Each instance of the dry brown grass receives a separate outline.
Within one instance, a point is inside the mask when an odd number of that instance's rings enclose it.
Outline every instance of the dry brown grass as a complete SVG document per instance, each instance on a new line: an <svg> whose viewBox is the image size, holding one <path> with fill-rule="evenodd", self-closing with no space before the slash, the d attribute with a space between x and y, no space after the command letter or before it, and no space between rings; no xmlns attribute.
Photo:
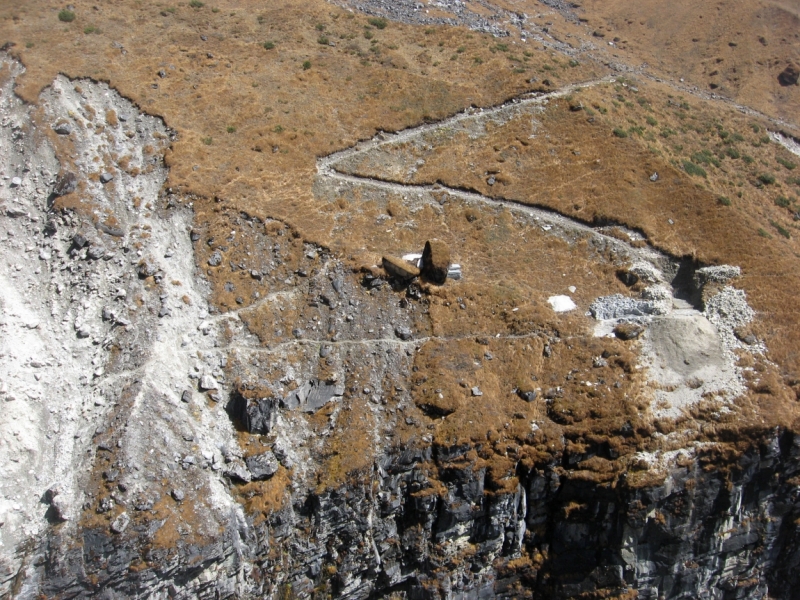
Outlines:
<svg viewBox="0 0 800 600"><path fill-rule="evenodd" d="M597 86L574 95L586 108L577 112L569 109L570 98L554 102L539 116L534 138L529 116L515 119L474 140L462 133L429 151L406 147L396 149L410 163L417 156L426 160L409 183L442 183L454 187L468 187L487 195L548 207L587 223L618 222L644 233L651 244L675 256L690 256L706 264L732 263L741 266L745 275L740 282L760 316L753 329L766 338L774 359L783 366L788 381L800 375L800 362L790 334L800 323L794 300L800 282L797 278L800 232L792 217L800 192L793 175L780 161L798 161L786 149L765 140L764 123L710 103L679 97L666 87L639 81L613 85ZM493 242L509 243L508 228L495 218L484 225ZM691 176L683 170L683 164L704 153L706 177ZM354 170L361 175L378 175L383 165L365 163ZM482 256L491 256L491 246L477 240L468 247L479 249ZM758 179L764 174L774 177L776 183L764 185ZM466 215L466 220L480 225L485 216ZM486 183L486 173L494 173L497 183L492 187ZM656 171L660 178L655 184L648 179ZM624 130L626 138L615 136L613 130ZM719 200L723 197L731 201L728 207ZM471 265L480 260L469 256ZM790 205L780 206L784 197ZM791 237L785 239L779 227ZM473 165L467 172L462 166Z"/></svg>
<svg viewBox="0 0 800 600"><path fill-rule="evenodd" d="M206 196L271 203L309 203L307 179L316 156L347 146L379 129L397 129L450 114L469 104L488 105L529 88L525 73L514 74L506 56L488 50L494 43L491 37L456 29L439 28L427 35L422 29L394 23L367 40L363 35L366 17L349 13L321 1L285 2L272 7L253 1L217 3L218 12L181 6L163 16L158 6L146 3L129 6L104 3L75 2L76 21L69 24L59 23L54 9L42 1L0 8L0 32L28 68L17 91L31 102L58 72L106 81L145 110L163 117L180 135L168 156L171 185ZM319 45L316 24L322 24L335 47ZM582 67L565 72L560 81L586 77L589 71ZM81 30L91 20L102 33L85 36ZM448 57L458 47L464 47L463 59L452 61ZM112 41L124 45L125 54L110 45ZM266 40L276 44L270 51L262 46ZM486 59L479 65L471 58L480 55ZM306 59L313 65L306 71L301 66ZM533 66L545 57L531 58ZM162 68L168 77L156 75Z"/></svg>
<svg viewBox="0 0 800 600"><path fill-rule="evenodd" d="M655 0L639 1L633 11L629 2L617 0L590 0L582 3L590 30L599 31L605 35L600 44L617 39L617 48L607 52L617 55L619 60L631 63L646 62L650 68L677 82L681 77L686 80L685 86L696 85L703 91L716 93L774 116L794 121L800 109L800 96L796 87L782 88L776 78L789 61L800 62L800 14L796 3L781 0L753 1L742 2L727 0L712 5L682 0L668 4Z"/></svg>

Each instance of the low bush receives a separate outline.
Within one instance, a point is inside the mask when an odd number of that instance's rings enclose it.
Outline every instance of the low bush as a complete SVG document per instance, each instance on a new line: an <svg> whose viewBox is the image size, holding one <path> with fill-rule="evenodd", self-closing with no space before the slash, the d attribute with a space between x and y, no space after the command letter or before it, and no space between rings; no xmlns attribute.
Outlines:
<svg viewBox="0 0 800 600"><path fill-rule="evenodd" d="M759 175L757 179L764 185L769 185L774 184L776 180L774 175L766 173Z"/></svg>
<svg viewBox="0 0 800 600"><path fill-rule="evenodd" d="M686 159L683 163L683 167L685 172L690 175L702 176L703 178L707 178L707 174L704 169L693 162Z"/></svg>
<svg viewBox="0 0 800 600"><path fill-rule="evenodd" d="M781 207L783 208L787 208L789 207L791 203L789 199L781 195L779 195L774 201L776 205Z"/></svg>

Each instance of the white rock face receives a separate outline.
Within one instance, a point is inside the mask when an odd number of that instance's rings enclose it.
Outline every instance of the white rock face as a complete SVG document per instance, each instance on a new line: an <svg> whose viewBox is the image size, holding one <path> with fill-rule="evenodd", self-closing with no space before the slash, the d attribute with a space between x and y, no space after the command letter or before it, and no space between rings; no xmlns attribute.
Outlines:
<svg viewBox="0 0 800 600"><path fill-rule="evenodd" d="M104 464L97 456L106 452L125 490L106 502L110 533L123 534L135 513L122 508L143 498L158 500L162 493L153 477L141 477L139 471L158 472L192 496L201 496L209 529L216 531L241 511L214 470L205 468L219 453L220 446L233 444L233 429L221 403L209 408L180 403L181 392L194 383L186 376L197 359L197 338L214 347L217 319L209 319L208 336L198 334L198 325L208 318L205 289L195 273L194 255L188 233L193 213L184 207L159 212L167 172L161 156L169 141L169 132L159 119L144 115L106 85L58 77L40 98L45 123L69 122L74 152L61 163L43 135L12 136L12 125L35 133L30 110L14 94L14 81L24 71L18 63L2 58L2 68L11 70L0 92L0 120L9 125L0 129L0 171L14 175L15 188L0 187L0 204L6 205L0 220L0 524L0 597L5 597L28 558L22 548L35 548L52 521L61 521L65 536L75 531L85 505L94 511L96 500L88 495L90 473ZM61 171L72 171L86 188L81 197L89 214L50 212L47 200ZM192 452L213 457L180 470L173 453L187 457ZM143 280L138 266L144 257L152 261L153 275ZM88 175L100 172L114 176L103 184ZM118 123L105 121L111 111L126 118ZM205 389L218 389L218 381L210 376ZM202 366L202 371L218 369L218 362Z"/></svg>

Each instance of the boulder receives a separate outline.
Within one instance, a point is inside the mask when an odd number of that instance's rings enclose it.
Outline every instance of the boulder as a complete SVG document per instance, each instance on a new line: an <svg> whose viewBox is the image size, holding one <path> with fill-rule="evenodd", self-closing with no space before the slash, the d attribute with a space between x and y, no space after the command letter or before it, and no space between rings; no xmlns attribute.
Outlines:
<svg viewBox="0 0 800 600"><path fill-rule="evenodd" d="M382 257L382 264L384 269L388 275L402 281L409 281L419 276L420 274L420 270L410 263L402 259L387 255Z"/></svg>
<svg viewBox="0 0 800 600"><path fill-rule="evenodd" d="M450 264L450 251L448 246L443 242L439 240L428 240L425 245L422 257L422 275L429 281L438 285L442 285L446 281Z"/></svg>
<svg viewBox="0 0 800 600"><path fill-rule="evenodd" d="M272 428L277 414L278 400L274 398L259 398L247 399L240 392L236 391L232 394L226 409L232 419L238 420L249 433L260 434L268 434Z"/></svg>
<svg viewBox="0 0 800 600"><path fill-rule="evenodd" d="M247 457L245 462L253 480L262 480L267 479L276 473L279 467L279 462L272 451L266 451L265 453L253 456Z"/></svg>
<svg viewBox="0 0 800 600"><path fill-rule="evenodd" d="M300 410L307 413L315 413L327 403L342 396L345 391L343 386L334 382L327 382L317 379L313 379L305 383L281 400L282 407L289 410Z"/></svg>
<svg viewBox="0 0 800 600"><path fill-rule="evenodd" d="M53 126L53 130L59 135L69 135L72 131L72 127L68 123L62 122Z"/></svg>
<svg viewBox="0 0 800 600"><path fill-rule="evenodd" d="M239 462L235 462L223 471L223 475L231 480L231 481L239 483L248 483L252 480L252 476L249 470Z"/></svg>
<svg viewBox="0 0 800 600"><path fill-rule="evenodd" d="M120 534L124 532L131 520L129 516L126 512L122 512L113 520L110 526L111 531L116 534Z"/></svg>
<svg viewBox="0 0 800 600"><path fill-rule="evenodd" d="M201 377L199 385L200 390L205 391L214 390L218 390L218 384L216 380L210 375L205 374Z"/></svg>
<svg viewBox="0 0 800 600"><path fill-rule="evenodd" d="M624 340L630 340L638 338L644 330L643 326L637 323L631 322L624 322L616 325L613 331L617 338Z"/></svg>
<svg viewBox="0 0 800 600"><path fill-rule="evenodd" d="M395 335L402 340L405 341L411 340L413 337L413 332L409 327L401 325L395 326Z"/></svg>
<svg viewBox="0 0 800 600"><path fill-rule="evenodd" d="M793 63L790 63L778 76L779 83L783 86L797 85L800 75L800 66Z"/></svg>
<svg viewBox="0 0 800 600"><path fill-rule="evenodd" d="M56 196L63 196L73 192L77 186L77 177L75 173L71 172L65 172L58 179L54 188L53 193Z"/></svg>

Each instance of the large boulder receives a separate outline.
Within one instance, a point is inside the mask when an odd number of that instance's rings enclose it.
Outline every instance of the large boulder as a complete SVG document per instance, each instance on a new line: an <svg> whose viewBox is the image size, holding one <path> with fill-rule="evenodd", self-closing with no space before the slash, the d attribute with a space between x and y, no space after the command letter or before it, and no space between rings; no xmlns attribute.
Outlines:
<svg viewBox="0 0 800 600"><path fill-rule="evenodd" d="M388 255L382 257L382 264L384 269L388 275L402 281L410 281L420 275L420 270L415 266L405 260Z"/></svg>
<svg viewBox="0 0 800 600"><path fill-rule="evenodd" d="M425 245L422 257L422 275L431 282L440 285L444 284L447 278L450 262L450 251L448 245L439 240L428 240Z"/></svg>

